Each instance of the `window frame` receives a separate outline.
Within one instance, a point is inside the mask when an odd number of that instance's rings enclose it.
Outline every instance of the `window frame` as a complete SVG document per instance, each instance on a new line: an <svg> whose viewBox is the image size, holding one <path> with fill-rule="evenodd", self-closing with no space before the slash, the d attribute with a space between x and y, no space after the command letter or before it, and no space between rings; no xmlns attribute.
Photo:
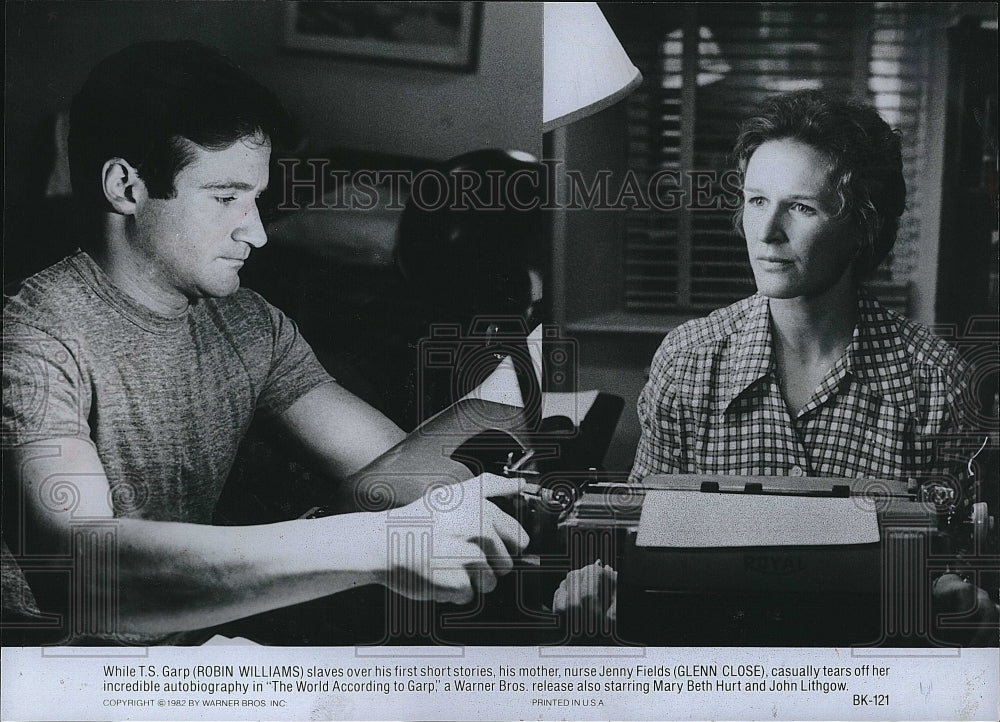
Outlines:
<svg viewBox="0 0 1000 722"><path fill-rule="evenodd" d="M561 202L554 215L553 234L553 262L550 282L553 316L570 331L648 333L661 335L687 319L706 315L711 308L686 306L649 312L629 309L622 294L627 280L624 267L626 222L621 211L585 209L566 210ZM556 159L555 193L566 196L565 167L588 175L610 168L614 174L627 172L628 160L617 164L604 152L585 152L588 145L602 149L621 148L620 138L628 127L628 101L592 117L546 134L546 157ZM934 266L937 255L937 234L941 189L933 179L940 178L942 119L931 113L925 120L924 177L928 178L910 199L920 204L920 231L916 241L920 256L919 267L912 277L915 288L909 315L926 323L932 323L935 285L925 268ZM868 34L875 3L846 6L855 16L852 88L867 90L871 63ZM685 29L683 53L686 57L682 103L694 97L697 68L689 59L696 56L698 32L696 3L676 3ZM682 113L681 152L690 168L694 154L694 113ZM946 80L942 65L941 72L931 73L926 88L925 103L937 103L945 96ZM946 48L943 29L930 28L927 48L937 58ZM692 211L683 208L677 215L677 222L690 228ZM683 240L690 245L690 232Z"/></svg>

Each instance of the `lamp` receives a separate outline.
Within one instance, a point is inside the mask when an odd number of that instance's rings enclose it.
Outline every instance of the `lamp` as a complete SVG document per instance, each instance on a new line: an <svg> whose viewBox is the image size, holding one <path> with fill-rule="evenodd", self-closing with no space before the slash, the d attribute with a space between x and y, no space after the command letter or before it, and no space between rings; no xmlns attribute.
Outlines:
<svg viewBox="0 0 1000 722"><path fill-rule="evenodd" d="M545 2L544 8L543 131L548 132L600 111L620 101L641 83L641 73L631 62L596 2Z"/></svg>

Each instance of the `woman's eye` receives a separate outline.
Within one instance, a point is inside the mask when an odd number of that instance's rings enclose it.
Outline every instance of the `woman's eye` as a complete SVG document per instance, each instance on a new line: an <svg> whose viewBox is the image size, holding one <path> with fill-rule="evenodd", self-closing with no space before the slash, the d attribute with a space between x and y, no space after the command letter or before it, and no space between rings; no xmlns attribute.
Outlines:
<svg viewBox="0 0 1000 722"><path fill-rule="evenodd" d="M815 209L809 206L798 202L793 204L791 208L796 212L806 215L814 215L817 211Z"/></svg>
<svg viewBox="0 0 1000 722"><path fill-rule="evenodd" d="M766 199L758 196L759 197L750 197L745 200L745 205L755 207L763 207L766 203Z"/></svg>
<svg viewBox="0 0 1000 722"><path fill-rule="evenodd" d="M235 201L237 197L231 196L226 196L222 197L215 197L217 202L224 206L229 205Z"/></svg>

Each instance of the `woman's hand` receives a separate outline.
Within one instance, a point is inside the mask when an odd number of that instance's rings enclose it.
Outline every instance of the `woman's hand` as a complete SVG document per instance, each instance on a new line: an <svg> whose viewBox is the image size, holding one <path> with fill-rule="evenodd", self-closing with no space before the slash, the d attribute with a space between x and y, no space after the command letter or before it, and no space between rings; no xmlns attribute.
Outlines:
<svg viewBox="0 0 1000 722"><path fill-rule="evenodd" d="M601 621L605 619L612 622L616 619L616 585L618 573L612 567L598 560L592 564L570 572L560 584L553 596L553 611L588 621Z"/></svg>
<svg viewBox="0 0 1000 722"><path fill-rule="evenodd" d="M959 642L966 646L997 646L1000 632L1000 607L992 601L987 592L964 580L958 574L946 573L934 580L932 591L932 606L934 613L934 630L937 635L949 641ZM955 617L950 624L943 617Z"/></svg>

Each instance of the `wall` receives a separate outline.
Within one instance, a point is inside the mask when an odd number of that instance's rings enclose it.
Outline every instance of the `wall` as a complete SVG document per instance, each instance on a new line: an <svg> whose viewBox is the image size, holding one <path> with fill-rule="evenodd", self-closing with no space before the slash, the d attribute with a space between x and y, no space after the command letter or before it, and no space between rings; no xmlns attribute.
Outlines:
<svg viewBox="0 0 1000 722"><path fill-rule="evenodd" d="M267 2L144 1L140 2L6 2L5 172L8 208L27 189L21 181L40 161L27 141L48 116L67 107L91 67L108 54L135 41L188 37L215 46L275 90L308 130L310 148L323 149L333 145L441 159L480 147L516 148L541 155L542 4L491 2L482 4L478 63L473 74L373 63L319 55L291 53L280 48L283 3Z"/></svg>
<svg viewBox="0 0 1000 722"><path fill-rule="evenodd" d="M617 210L572 207L562 211L556 211L557 219L553 236L553 266L551 290L554 315L569 337L576 341L578 351L577 388L582 389L600 389L624 398L625 406L604 461L607 470L626 472L631 468L640 434L636 405L652 356L665 334L663 327L643 331L637 328L633 319L615 311L620 307L622 262L621 239L624 229L624 212ZM565 161L566 169L580 174L586 187L594 186L599 173L610 173L608 184L610 197L617 193L627 168L628 141L626 107L621 103L550 133L548 155ZM614 329L609 317L623 318L622 328Z"/></svg>
<svg viewBox="0 0 1000 722"><path fill-rule="evenodd" d="M541 3L483 2L479 60L475 74L341 61L309 55L272 57L260 67L260 77L288 97L309 127L316 129L318 146L337 144L368 150L387 151L444 159L476 148L495 147L524 150L539 157L541 153L542 22Z"/></svg>

